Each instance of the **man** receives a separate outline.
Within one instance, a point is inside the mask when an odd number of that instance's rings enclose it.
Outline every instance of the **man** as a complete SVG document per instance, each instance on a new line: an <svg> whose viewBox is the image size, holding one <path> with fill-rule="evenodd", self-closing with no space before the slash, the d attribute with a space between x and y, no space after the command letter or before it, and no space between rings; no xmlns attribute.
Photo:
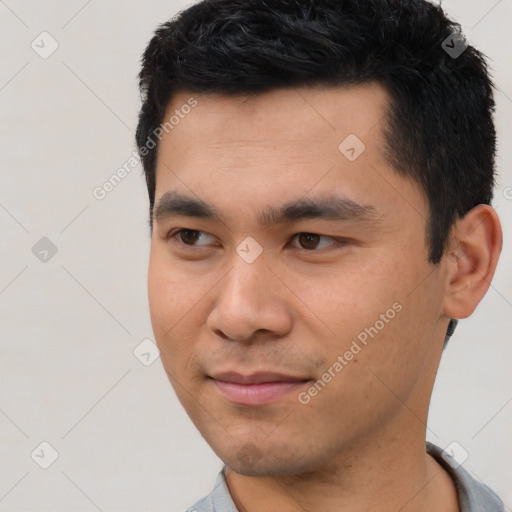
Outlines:
<svg viewBox="0 0 512 512"><path fill-rule="evenodd" d="M439 448L425 442L429 402L443 347L458 320L469 316L486 293L495 270L502 243L500 223L491 206L495 147L492 86L481 54L467 43L439 7L422 0L203 0L160 27L146 49L140 76L143 102L136 136L148 184L152 235L149 274L149 297L152 323L165 371L191 420L224 463L212 493L191 507L190 511L345 511L503 511L500 499Z"/></svg>

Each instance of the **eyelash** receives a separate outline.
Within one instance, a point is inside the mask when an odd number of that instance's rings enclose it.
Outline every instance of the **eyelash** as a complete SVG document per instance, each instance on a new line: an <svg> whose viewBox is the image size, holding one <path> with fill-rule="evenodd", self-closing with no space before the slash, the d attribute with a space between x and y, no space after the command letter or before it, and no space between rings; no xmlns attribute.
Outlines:
<svg viewBox="0 0 512 512"><path fill-rule="evenodd" d="M212 237L203 231L197 230L184 228L180 228L169 233L168 239L174 239L176 242L187 250L195 250L194 247L203 247L203 246L191 244L187 244L177 238L182 233L186 232L193 233L205 234ZM302 235L312 235L320 237L322 239L329 239L334 242L330 247L338 247L345 244L346 240L341 239L337 239L332 237L311 232L299 232L291 237L290 241ZM302 250L309 253L315 252L319 252L323 249L316 250L318 249L293 248L295 249Z"/></svg>

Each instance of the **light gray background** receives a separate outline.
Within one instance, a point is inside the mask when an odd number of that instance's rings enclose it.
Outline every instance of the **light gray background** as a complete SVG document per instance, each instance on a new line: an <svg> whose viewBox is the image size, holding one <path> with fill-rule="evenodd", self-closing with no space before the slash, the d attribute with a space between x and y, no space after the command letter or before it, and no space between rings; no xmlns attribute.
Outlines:
<svg viewBox="0 0 512 512"><path fill-rule="evenodd" d="M36 1L0 0L0 142L0 314L0 511L182 511L210 490L221 464L196 431L175 397L159 360L146 367L132 353L143 339L152 337L146 294L146 278L149 244L146 189L139 165L102 202L91 194L132 156L139 99L136 77L140 56L155 27L189 4L177 1L108 0ZM472 318L462 322L444 356L434 394L429 424L429 439L443 447L455 440L470 454L463 466L495 489L512 509L510 424L512 417L511 336L512 299L511 252L512 216L511 127L512 91L510 59L512 0L457 0L443 3L447 11L463 25L470 42L488 54L497 86L497 126L500 138L499 181L494 204L502 220L505 234L504 250L492 287ZM43 60L30 45L45 30L58 42L58 50ZM59 248L57 254L44 264L31 251L40 238L47 237ZM51 453L39 444L49 442L60 456L48 469L42 469L31 457L42 463Z"/></svg>

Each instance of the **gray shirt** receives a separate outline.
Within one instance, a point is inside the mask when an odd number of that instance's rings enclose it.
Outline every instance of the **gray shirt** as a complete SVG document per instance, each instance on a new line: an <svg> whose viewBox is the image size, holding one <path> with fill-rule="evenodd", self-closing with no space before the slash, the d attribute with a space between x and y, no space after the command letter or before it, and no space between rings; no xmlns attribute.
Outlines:
<svg viewBox="0 0 512 512"><path fill-rule="evenodd" d="M496 494L486 486L476 480L450 456L437 446L427 442L427 452L434 457L437 461L450 475L455 483L461 512L504 512L503 504ZM189 508L186 512L239 512L231 498L225 477L225 465L218 475L212 492Z"/></svg>

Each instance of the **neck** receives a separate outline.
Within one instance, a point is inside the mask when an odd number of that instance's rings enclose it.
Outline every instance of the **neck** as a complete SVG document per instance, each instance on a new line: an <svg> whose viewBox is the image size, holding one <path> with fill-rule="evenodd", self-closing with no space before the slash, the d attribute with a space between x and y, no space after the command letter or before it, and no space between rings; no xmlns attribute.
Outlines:
<svg viewBox="0 0 512 512"><path fill-rule="evenodd" d="M454 484L450 477L436 461L426 453L424 441L406 443L395 434L395 440L377 444L353 447L335 455L330 462L320 469L304 474L277 476L246 476L227 469L226 478L232 497L240 512L267 512L272 509L284 512L301 512L305 510L329 512L365 512L369 510L383 512L425 512L435 510L450 512L459 512Z"/></svg>

